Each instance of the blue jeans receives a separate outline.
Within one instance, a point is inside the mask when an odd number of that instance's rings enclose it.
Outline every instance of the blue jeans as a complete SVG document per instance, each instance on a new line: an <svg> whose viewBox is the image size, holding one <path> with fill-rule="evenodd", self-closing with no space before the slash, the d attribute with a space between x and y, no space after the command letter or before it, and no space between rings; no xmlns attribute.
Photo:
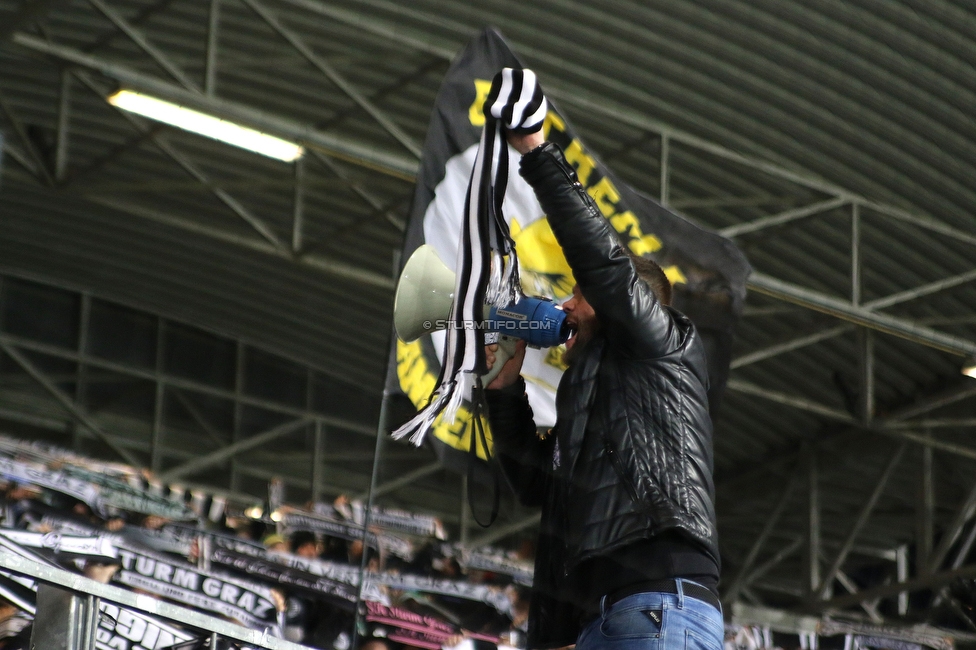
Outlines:
<svg viewBox="0 0 976 650"><path fill-rule="evenodd" d="M722 613L711 604L684 595L655 592L636 593L622 599L606 609L601 605L602 614L584 627L577 640L576 650L722 650L724 643L724 625ZM680 579L677 591L682 592Z"/></svg>

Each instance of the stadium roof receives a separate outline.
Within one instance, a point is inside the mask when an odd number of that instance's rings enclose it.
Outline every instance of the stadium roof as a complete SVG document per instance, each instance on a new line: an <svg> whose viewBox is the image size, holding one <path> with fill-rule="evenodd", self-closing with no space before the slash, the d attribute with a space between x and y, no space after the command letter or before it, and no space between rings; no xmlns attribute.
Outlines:
<svg viewBox="0 0 976 650"><path fill-rule="evenodd" d="M414 177L435 93L453 56L484 26L496 25L571 120L585 142L625 180L701 224L736 238L755 269L737 338L731 378L717 423L716 464L722 548L730 587L752 586L738 595L762 603L799 602L818 576L803 569L805 553L819 559L821 579L838 557L845 576L881 562L896 580L908 575L897 566L909 547L918 567L943 565L950 543L932 549L933 540L955 540L972 522L976 381L959 373L966 355L976 354L976 166L976 13L968 2L700 0L574 2L327 0L0 0L0 127L5 137L0 196L0 274L95 296L196 326L297 361L378 397L387 361L394 277ZM300 164L282 163L119 112L104 100L119 87L139 89L303 142L310 152ZM357 423L368 430L377 414L369 410ZM435 487L448 494L456 483L442 478Z"/></svg>

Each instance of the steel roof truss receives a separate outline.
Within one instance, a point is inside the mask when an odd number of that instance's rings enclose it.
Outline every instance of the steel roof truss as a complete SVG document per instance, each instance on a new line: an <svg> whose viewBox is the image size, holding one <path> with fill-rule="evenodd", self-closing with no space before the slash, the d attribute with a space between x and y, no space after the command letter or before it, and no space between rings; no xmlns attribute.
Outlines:
<svg viewBox="0 0 976 650"><path fill-rule="evenodd" d="M838 576L844 563L853 547L858 535L872 514L894 471L903 456L908 444L907 442L902 442L895 450L881 474L870 496L865 502L856 520L827 572L816 590L817 598L822 599L826 598L834 578Z"/></svg>
<svg viewBox="0 0 976 650"><path fill-rule="evenodd" d="M189 90L199 92L199 87L177 66L161 51L157 48L144 36L142 32L130 24L127 20L101 0L87 0L94 7L106 18L111 22L157 64L161 68L182 85Z"/></svg>
<svg viewBox="0 0 976 650"><path fill-rule="evenodd" d="M842 206L850 201L845 197L835 197L827 200L788 210L773 215L762 217L753 221L738 224L721 229L719 233L727 237L735 237L760 231L769 228L782 225L832 210Z"/></svg>
<svg viewBox="0 0 976 650"><path fill-rule="evenodd" d="M105 431L79 406L67 395L54 384L48 377L17 349L7 341L0 339L0 348L51 395L79 422L87 428L126 462L136 467L141 466L140 460L129 451L117 445Z"/></svg>
<svg viewBox="0 0 976 650"><path fill-rule="evenodd" d="M187 475L195 473L212 466L231 459L239 453L265 444L277 439L313 422L311 418L301 418L294 420L288 421L261 433L248 437L210 453L167 470L158 476L158 480L165 483Z"/></svg>
<svg viewBox="0 0 976 650"><path fill-rule="evenodd" d="M324 165L375 211L383 215L385 219L401 232L405 232L406 224L396 214L386 208L381 200L362 186L351 179L350 175L327 154L317 151L311 151L312 155Z"/></svg>
<svg viewBox="0 0 976 650"><path fill-rule="evenodd" d="M364 111L369 115L406 149L418 159L422 156L422 148L380 109L354 87L333 67L324 59L313 52L311 48L295 33L283 25L279 19L258 0L240 0L253 11L305 58L308 62L325 76Z"/></svg>
<svg viewBox="0 0 976 650"><path fill-rule="evenodd" d="M417 173L418 164L415 160L340 136L319 131L310 125L224 99L193 92L120 64L89 55L67 46L51 43L29 34L18 32L12 37L15 44L100 73L121 83L163 99L189 107L221 118L248 125L259 130L311 147L315 147L361 166L402 179L412 181Z"/></svg>
<svg viewBox="0 0 976 650"><path fill-rule="evenodd" d="M799 481L800 472L794 470L791 474L791 478L772 511L766 518L762 530L753 542L729 588L724 595L722 600L726 603L733 602L744 589L744 581L752 567L762 547L771 535L781 516L791 496Z"/></svg>
<svg viewBox="0 0 976 650"><path fill-rule="evenodd" d="M53 177L43 156L39 151L27 132L22 121L18 118L13 108L0 93L0 110L4 115L33 164L32 173L44 184L50 186L54 183Z"/></svg>

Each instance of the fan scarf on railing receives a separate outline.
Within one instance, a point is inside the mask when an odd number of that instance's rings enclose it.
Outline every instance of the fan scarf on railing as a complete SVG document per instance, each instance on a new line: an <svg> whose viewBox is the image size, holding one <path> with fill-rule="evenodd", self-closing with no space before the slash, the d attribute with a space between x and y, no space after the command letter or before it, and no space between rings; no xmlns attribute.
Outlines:
<svg viewBox="0 0 976 650"><path fill-rule="evenodd" d="M533 71L506 68L495 76L490 93L484 105L485 123L469 183L457 259L455 297L450 316L453 326L447 329L445 351L437 386L428 403L417 415L392 434L397 439L411 434L410 441L419 446L437 416L442 412L452 423L464 396L468 396L475 407L476 421L483 399L480 377L487 372L484 330L475 326L484 320L483 308L486 302L501 308L518 301L522 294L519 280L518 263L509 229L502 213L502 206L508 181L508 153L505 129L522 136L541 130L547 110L547 103Z"/></svg>

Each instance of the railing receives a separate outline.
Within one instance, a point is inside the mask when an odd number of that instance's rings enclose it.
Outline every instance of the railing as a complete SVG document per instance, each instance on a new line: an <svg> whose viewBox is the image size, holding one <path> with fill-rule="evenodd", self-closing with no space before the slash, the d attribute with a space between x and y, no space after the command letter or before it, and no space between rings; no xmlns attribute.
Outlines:
<svg viewBox="0 0 976 650"><path fill-rule="evenodd" d="M209 650L216 650L219 638L242 643L250 647L271 650L308 650L308 648L273 636L266 632L249 629L233 623L117 587L100 583L80 575L9 553L0 553L0 569L33 579L39 583L37 605L30 647L39 649L78 650L96 650L96 632L100 623L99 609L103 601L158 618L175 622L181 627L201 631L197 638L207 641Z"/></svg>

